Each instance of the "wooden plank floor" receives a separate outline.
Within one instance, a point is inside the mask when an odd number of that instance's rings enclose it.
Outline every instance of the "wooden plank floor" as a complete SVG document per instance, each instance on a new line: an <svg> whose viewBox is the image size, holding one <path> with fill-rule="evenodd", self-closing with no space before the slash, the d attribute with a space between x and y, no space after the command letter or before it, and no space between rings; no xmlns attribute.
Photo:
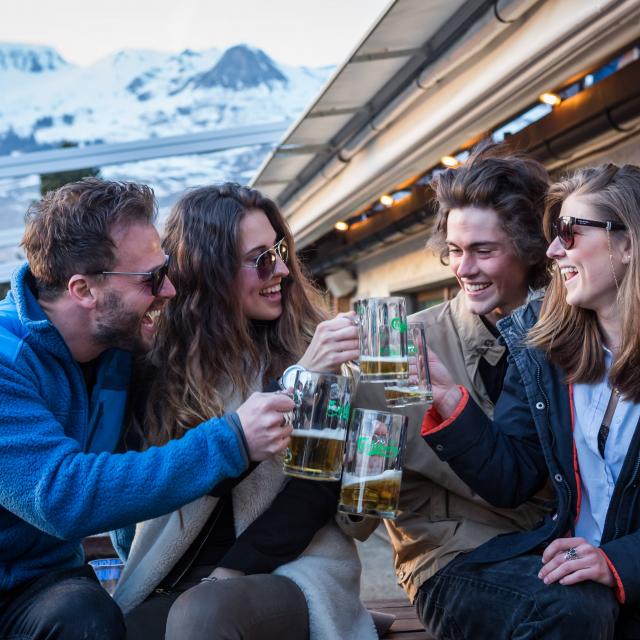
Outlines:
<svg viewBox="0 0 640 640"><path fill-rule="evenodd" d="M417 616L415 609L407 599L391 599L387 600L378 600L366 601L365 606L369 609L392 614L397 617L390 630L384 637L385 640L433 640L433 637L425 631Z"/></svg>

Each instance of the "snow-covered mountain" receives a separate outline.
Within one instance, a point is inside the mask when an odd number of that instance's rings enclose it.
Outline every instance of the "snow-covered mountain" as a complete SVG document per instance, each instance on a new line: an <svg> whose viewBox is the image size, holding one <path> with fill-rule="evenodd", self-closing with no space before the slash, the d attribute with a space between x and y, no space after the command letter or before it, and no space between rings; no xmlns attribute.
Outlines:
<svg viewBox="0 0 640 640"><path fill-rule="evenodd" d="M186 50L178 54L146 50L124 50L104 58L89 66L79 66L68 63L51 47L0 43L0 155L59 147L64 141L80 144L125 141L294 119L312 99L326 80L333 68L293 67L279 64L259 49L242 43L223 51L214 48L201 51ZM103 168L102 175L111 178L138 180L153 184L162 206L168 204L186 187L222 179L248 180L266 153L267 148L251 147L222 153L155 160ZM10 193L17 181L0 181L0 201L5 206L0 213L0 226L11 226L23 217L25 197L37 198L37 188L27 189L28 179L22 179L16 192L21 196L14 202Z"/></svg>
<svg viewBox="0 0 640 640"><path fill-rule="evenodd" d="M44 73L57 70L67 65L66 61L51 47L31 45L27 47L19 44L4 43L0 43L0 71L14 71L32 73Z"/></svg>

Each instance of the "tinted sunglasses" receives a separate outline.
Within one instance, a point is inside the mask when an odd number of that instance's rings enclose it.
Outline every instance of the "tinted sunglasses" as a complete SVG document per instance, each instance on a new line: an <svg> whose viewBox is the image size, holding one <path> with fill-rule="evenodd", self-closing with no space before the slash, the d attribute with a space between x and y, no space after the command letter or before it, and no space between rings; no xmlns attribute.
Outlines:
<svg viewBox="0 0 640 640"><path fill-rule="evenodd" d="M286 265L289 257L289 249L284 237L272 247L259 254L252 263L248 264L242 265L243 268L252 268L256 269L257 274L260 280L267 280L273 276L275 270L278 256Z"/></svg>
<svg viewBox="0 0 640 640"><path fill-rule="evenodd" d="M165 254L165 260L163 264L148 272L132 272L110 271L105 271L99 272L100 275L111 276L109 275L124 276L144 276L143 284L149 287L153 296L156 297L162 288L164 281L168 274L170 258L171 257Z"/></svg>
<svg viewBox="0 0 640 640"><path fill-rule="evenodd" d="M575 237L573 231L574 225L588 226L593 227L603 228L608 231L617 230L626 230L626 226L620 222L614 221L598 221L578 218L571 216L561 216L551 222L551 229L554 236L558 238L565 249L571 249L575 242Z"/></svg>

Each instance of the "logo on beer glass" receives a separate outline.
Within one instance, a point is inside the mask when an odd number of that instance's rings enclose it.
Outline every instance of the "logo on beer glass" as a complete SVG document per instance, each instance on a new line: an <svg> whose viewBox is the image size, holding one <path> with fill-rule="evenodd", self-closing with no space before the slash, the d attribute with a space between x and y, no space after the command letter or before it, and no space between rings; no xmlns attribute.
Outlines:
<svg viewBox="0 0 640 640"><path fill-rule="evenodd" d="M399 453L399 448L393 444L388 444L384 441L377 441L373 438L362 436L357 439L357 452L370 456L380 456L388 458L395 458Z"/></svg>
<svg viewBox="0 0 640 640"><path fill-rule="evenodd" d="M346 403L341 406L337 400L331 399L328 404L326 414L328 418L340 418L343 420L348 421L350 410L350 403Z"/></svg>

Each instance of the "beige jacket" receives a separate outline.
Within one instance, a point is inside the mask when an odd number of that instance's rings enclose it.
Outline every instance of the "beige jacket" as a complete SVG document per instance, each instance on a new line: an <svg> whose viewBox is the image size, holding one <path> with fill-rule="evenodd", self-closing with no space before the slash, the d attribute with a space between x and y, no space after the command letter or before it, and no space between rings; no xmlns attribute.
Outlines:
<svg viewBox="0 0 640 640"><path fill-rule="evenodd" d="M392 410L409 416L409 423L400 500L400 512L396 521L385 520L395 553L395 566L398 582L413 602L420 586L461 552L468 552L499 534L531 528L540 520L550 505L548 501L553 495L550 491L513 510L492 507L477 495L442 461L438 458L420 436L424 405ZM505 350L478 317L467 310L465 295L459 294L452 300L413 315L408 320L423 322L430 347L448 368L456 382L466 387L476 401L490 417L494 410L478 371L479 360L482 356L492 365L496 364ZM360 384L353 406L385 409L382 386L377 384ZM360 531L354 526L350 532L361 539L367 527L366 518Z"/></svg>

